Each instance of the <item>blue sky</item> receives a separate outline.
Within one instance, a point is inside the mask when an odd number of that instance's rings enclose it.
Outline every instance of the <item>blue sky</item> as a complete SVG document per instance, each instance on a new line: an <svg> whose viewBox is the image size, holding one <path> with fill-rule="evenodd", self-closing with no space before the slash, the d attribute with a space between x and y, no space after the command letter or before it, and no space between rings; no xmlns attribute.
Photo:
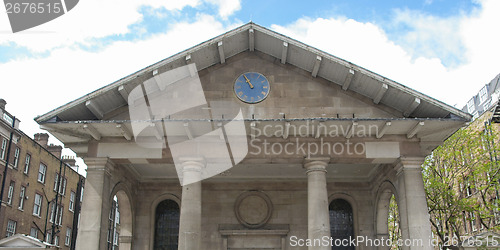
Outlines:
<svg viewBox="0 0 500 250"><path fill-rule="evenodd" d="M498 65L500 37L497 26L500 21L500 0L416 0L412 1L336 0L305 1L235 0L82 0L76 7L61 17L40 26L15 34L11 32L7 15L0 10L0 74L2 78L0 97L7 100L7 109L22 120L21 127L28 135L39 131L33 118L160 60L250 21L271 29L359 65L449 104L462 107L471 96L500 72ZM41 101L36 106L29 105L19 96ZM11 95L21 91L22 95Z"/></svg>
<svg viewBox="0 0 500 250"><path fill-rule="evenodd" d="M368 22L376 24L383 29L391 40L399 41L401 35L413 31L414 27L405 22L394 22L397 13L406 11L444 19L471 14L475 8L481 8L479 2L467 0L433 0L401 1L397 0L385 1L360 0L356 1L342 0L331 1L325 0L311 2L307 1L297 1L293 2L281 0L273 1L256 0L252 1L241 1L227 17L223 17L220 21L224 24L229 25L236 23L245 23L251 21L266 27L274 25L287 25L300 19L335 18L343 17L361 22ZM190 22L196 21L197 17L202 14L220 17L218 8L210 3L199 3L194 6L187 5L175 10L170 10L164 7L157 8L147 5L139 5L136 10L142 16L141 20L128 25L129 32L118 34L110 34L100 37L96 37L91 41L75 41L75 45L84 50L95 51L106 46L110 46L113 41L130 41L144 39L152 35L166 32L172 24L180 20ZM40 51L34 51L25 46L10 42L0 43L0 63L15 59L27 57L42 57L50 55L46 50ZM454 65L460 61L459 55L441 55L445 65ZM43 25L35 29L44 31ZM84 20L79 25L85 25ZM5 23L0 27L5 28Z"/></svg>

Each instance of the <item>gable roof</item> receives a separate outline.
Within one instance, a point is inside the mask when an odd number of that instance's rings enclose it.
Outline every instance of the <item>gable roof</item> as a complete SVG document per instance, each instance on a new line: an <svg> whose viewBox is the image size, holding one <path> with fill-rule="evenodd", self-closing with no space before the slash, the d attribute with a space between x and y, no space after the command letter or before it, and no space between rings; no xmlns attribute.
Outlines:
<svg viewBox="0 0 500 250"><path fill-rule="evenodd" d="M0 248L24 249L47 248L47 246L51 246L49 244L42 242L38 239L31 236L20 234L16 234L14 235L0 240Z"/></svg>
<svg viewBox="0 0 500 250"><path fill-rule="evenodd" d="M188 63L195 63L199 71L217 64L224 63L226 59L245 51L259 51L279 59L283 63L287 63L309 72L314 77L320 77L339 85L345 90L350 90L372 99L375 104L383 104L401 112L403 117L426 118L440 118L467 121L471 120L471 115L382 76L347 61L265 28L251 22L246 24L140 70L132 74L40 116L34 119L40 124L62 121L74 121L97 120L102 119L102 115L127 105L125 96L137 85L153 76L152 72L156 70L160 72L186 65Z"/></svg>

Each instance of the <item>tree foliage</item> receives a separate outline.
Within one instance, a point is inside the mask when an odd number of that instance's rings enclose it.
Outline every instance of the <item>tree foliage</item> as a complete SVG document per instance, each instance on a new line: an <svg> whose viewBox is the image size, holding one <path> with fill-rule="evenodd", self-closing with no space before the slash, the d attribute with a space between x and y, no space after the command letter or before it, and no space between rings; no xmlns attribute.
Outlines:
<svg viewBox="0 0 500 250"><path fill-rule="evenodd" d="M497 154L500 150L498 140L498 129L496 124L481 123L477 122L470 126L461 129L445 141L443 145L434 150L432 154L426 158L423 168L423 175L426 194L432 228L434 235L440 243L441 247L453 236L460 244L466 235L470 235L481 229L496 231L500 228L496 222L500 222L498 210L498 200L500 169Z"/></svg>
<svg viewBox="0 0 500 250"><path fill-rule="evenodd" d="M396 244L398 240L402 239L400 225L400 220L398 207L395 195L392 195L389 204L388 226L389 236L390 239L393 244L390 248L392 250L401 249L401 247Z"/></svg>

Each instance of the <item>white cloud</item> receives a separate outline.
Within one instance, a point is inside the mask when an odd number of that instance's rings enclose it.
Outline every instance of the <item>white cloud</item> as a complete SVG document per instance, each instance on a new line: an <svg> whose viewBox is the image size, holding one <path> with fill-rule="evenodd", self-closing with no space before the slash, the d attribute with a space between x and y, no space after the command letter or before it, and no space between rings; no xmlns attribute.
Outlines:
<svg viewBox="0 0 500 250"><path fill-rule="evenodd" d="M459 31L461 19L465 18L465 14L443 18L434 16L417 11L407 10L409 9L401 10L397 9L391 24L398 33L404 35L395 37L395 42L413 55L429 57L438 57L443 59L447 65L454 66L462 60L463 46Z"/></svg>
<svg viewBox="0 0 500 250"><path fill-rule="evenodd" d="M207 2L212 4L218 6L219 11L219 16L223 18L223 19L227 19L227 17L231 15L235 12L241 9L241 0L207 0Z"/></svg>
<svg viewBox="0 0 500 250"><path fill-rule="evenodd" d="M46 51L63 46L70 46L76 42L83 43L89 42L95 38L101 38L109 36L126 34L131 32L130 25L141 22L143 17L139 11L141 6L146 6L158 9L163 8L170 11L180 10L187 6L195 7L201 5L201 0L171 0L167 1L159 0L144 1L138 0L108 0L104 1L96 0L81 1L70 11L64 15L49 22L25 31L12 34L9 21L6 13L0 10L0 45L5 45L12 42L18 46L22 46L36 52L41 52Z"/></svg>
<svg viewBox="0 0 500 250"><path fill-rule="evenodd" d="M432 50L426 53L412 54L421 50L430 50L435 48L405 49L411 42L401 46L390 40L385 32L375 24L358 22L351 19L340 18L322 19L301 19L287 26L272 25L272 29L352 62L408 86L437 99L453 105L457 104L460 109L473 94L478 92L482 85L486 84L500 72L498 65L500 37L496 26L500 21L500 16L496 13L500 8L500 1L490 0L481 1L482 8L475 11L471 17L464 16L456 19L457 24L450 24L448 20L442 20L422 15L412 15L415 31L405 34L402 40L413 41L413 46L417 46L430 40L443 47L450 46L450 52L455 56L463 57L462 63L453 67L446 67L440 58L432 56ZM433 36L433 33L436 37L426 38L417 36L422 35ZM424 26L434 24L435 27L429 28ZM452 31L445 30L449 27L454 27ZM402 19L401 15L395 17Z"/></svg>
<svg viewBox="0 0 500 250"><path fill-rule="evenodd" d="M199 15L194 23L182 22L173 25L166 33L152 36L146 40L138 41L121 41L112 43L107 47L97 52L91 52L68 47L54 49L49 57L41 58L20 59L2 64L0 64L0 72L2 72L2 82L7 83L2 85L2 93L11 93L13 94L0 96L8 101L7 110L21 119L21 129L30 135L38 130L38 126L32 119L37 115L41 115L55 108L80 97L147 66L157 62L189 47L205 41L239 25L235 24L227 27L211 16ZM31 101L36 101L38 105L30 105Z"/></svg>

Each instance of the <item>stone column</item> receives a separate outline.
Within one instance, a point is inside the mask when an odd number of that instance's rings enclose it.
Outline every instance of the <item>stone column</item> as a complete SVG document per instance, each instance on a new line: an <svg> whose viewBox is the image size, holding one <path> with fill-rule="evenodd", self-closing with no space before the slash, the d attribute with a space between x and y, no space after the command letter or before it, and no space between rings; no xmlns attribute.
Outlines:
<svg viewBox="0 0 500 250"><path fill-rule="evenodd" d="M410 157L402 157L396 165L397 177L397 183L396 187L398 194L398 204L400 215L400 224L403 240L411 239L412 243L407 246L403 246L403 249L433 249L429 243L431 238L431 229L424 187L421 170L421 166L425 159L421 157L408 158Z"/></svg>
<svg viewBox="0 0 500 250"><path fill-rule="evenodd" d="M182 163L183 177L183 183L190 183L182 187L181 209L180 214L179 241L178 250L201 250L201 211L202 207L201 200L201 172L205 165L202 158L187 158L181 159Z"/></svg>
<svg viewBox="0 0 500 250"><path fill-rule="evenodd" d="M132 249L132 236L121 236L120 234L119 239L119 249L122 250L128 250Z"/></svg>
<svg viewBox="0 0 500 250"><path fill-rule="evenodd" d="M390 246L387 246L385 243L387 240L388 238L389 240L389 235L387 234L378 234L376 235L377 239L378 239L382 242L384 242L384 244L379 245L376 249L381 250L389 250L390 248Z"/></svg>
<svg viewBox="0 0 500 250"><path fill-rule="evenodd" d="M328 158L307 158L303 166L307 169L308 183L308 239L313 241L318 240L322 243L323 236L330 237L329 207L326 180L326 167L330 159ZM327 250L331 249L331 246L325 245L326 246L309 246L308 250Z"/></svg>
<svg viewBox="0 0 500 250"><path fill-rule="evenodd" d="M76 250L82 250L92 249L101 250L106 249L107 239L108 221L110 206L110 173L114 167L113 163L107 158L85 158L84 160L87 166L87 174L84 189L84 194L82 204L80 219L80 225L78 229L78 234L76 244Z"/></svg>

